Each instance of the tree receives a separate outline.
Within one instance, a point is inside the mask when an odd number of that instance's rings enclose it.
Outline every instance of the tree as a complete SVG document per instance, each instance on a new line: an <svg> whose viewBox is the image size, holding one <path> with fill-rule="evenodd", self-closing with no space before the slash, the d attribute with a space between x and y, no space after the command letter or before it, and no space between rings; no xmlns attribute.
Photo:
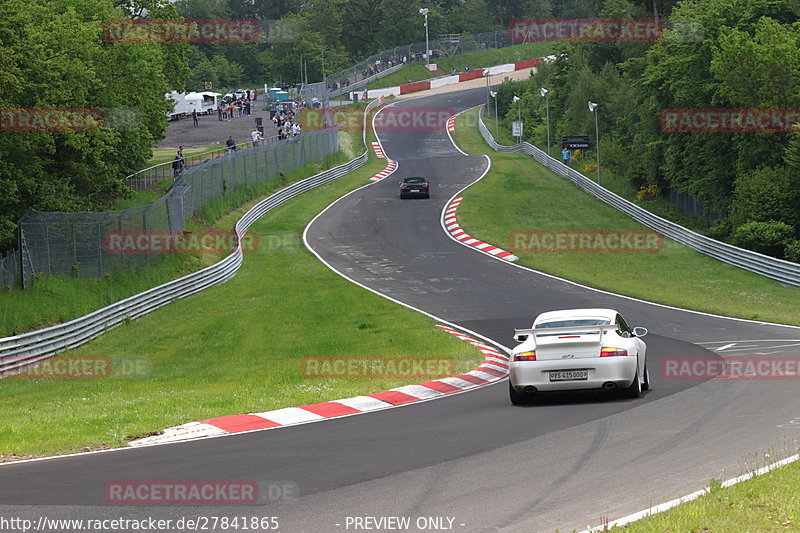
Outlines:
<svg viewBox="0 0 800 533"><path fill-rule="evenodd" d="M121 178L142 166L149 156L154 142L164 136L166 103L163 94L169 90L165 70L170 61L166 56L167 46L156 44L125 44L104 42L103 27L106 21L124 18L127 14L110 0L7 0L0 5L0 61L3 86L0 107L26 110L37 113L47 109L87 109L102 113L103 121L85 131L58 127L33 131L22 131L7 124L0 140L0 189L3 193L0 202L0 242L7 247L13 241L16 222L28 207L43 210L103 210L113 201L129 192Z"/></svg>

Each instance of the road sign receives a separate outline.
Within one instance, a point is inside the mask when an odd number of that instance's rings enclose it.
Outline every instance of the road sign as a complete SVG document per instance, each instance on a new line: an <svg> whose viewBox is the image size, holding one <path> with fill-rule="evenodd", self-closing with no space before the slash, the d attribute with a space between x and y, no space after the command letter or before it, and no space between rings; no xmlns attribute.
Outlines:
<svg viewBox="0 0 800 533"><path fill-rule="evenodd" d="M212 90L213 86L212 82L210 81L206 81L208 82L204 82L204 86L205 90Z"/></svg>
<svg viewBox="0 0 800 533"><path fill-rule="evenodd" d="M512 135L515 137L522 137L523 133L523 122L521 121L514 121L512 125Z"/></svg>
<svg viewBox="0 0 800 533"><path fill-rule="evenodd" d="M571 150L574 149L587 149L590 147L589 140L589 136L562 136L562 145L566 147Z"/></svg>

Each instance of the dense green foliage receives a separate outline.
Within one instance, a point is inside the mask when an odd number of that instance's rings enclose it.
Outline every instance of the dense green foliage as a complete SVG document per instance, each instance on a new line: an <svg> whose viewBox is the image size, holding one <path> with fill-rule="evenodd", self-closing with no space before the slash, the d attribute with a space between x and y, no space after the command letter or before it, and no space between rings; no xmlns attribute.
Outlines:
<svg viewBox="0 0 800 533"><path fill-rule="evenodd" d="M103 127L80 131L12 131L17 127L6 116L0 142L0 249L13 241L17 221L27 208L70 211L103 209L128 191L119 178L141 167L148 158L154 141L163 137L165 104L164 93L186 76L185 58L186 44L115 44L104 41L104 22L131 16L111 0L4 0L0 5L0 107L6 110L37 109L91 108L103 112ZM170 2L145 1L151 16L162 18L174 17L178 14Z"/></svg>
<svg viewBox="0 0 800 533"><path fill-rule="evenodd" d="M661 128L661 112L670 109L800 109L800 5L790 0L688 0L677 4L669 15L675 29L667 30L661 39L652 43L560 43L557 60L545 65L531 81L504 85L499 92L499 112L514 121L519 109L510 101L514 95L522 96L521 107L526 123L526 139L543 146L546 142L545 99L539 96L540 87L548 87L552 137L555 146L563 135L589 135L594 146L595 118L586 105L588 101L597 102L603 166L631 181L638 188L653 186L657 190L675 189L700 200L715 223L711 235L781 257L795 257L800 235L800 132L669 132ZM648 17L645 8L624 0L606 0L602 13L604 17Z"/></svg>
<svg viewBox="0 0 800 533"><path fill-rule="evenodd" d="M419 8L428 8L429 35L432 39L445 34L472 34L506 29L510 21L517 18L587 17L596 15L602 4L601 0L580 0L567 3L553 0L306 0L177 0L176 4L181 15L187 19L229 18L259 20L263 30L257 43L233 46L196 45L189 60L193 74L187 83L188 89L197 89L204 80L215 80L220 87L230 87L240 82L272 83L279 80L290 84L300 81L300 62L302 56L309 81L322 81L324 73L331 74L351 66L372 54L398 46L425 41L425 30Z"/></svg>

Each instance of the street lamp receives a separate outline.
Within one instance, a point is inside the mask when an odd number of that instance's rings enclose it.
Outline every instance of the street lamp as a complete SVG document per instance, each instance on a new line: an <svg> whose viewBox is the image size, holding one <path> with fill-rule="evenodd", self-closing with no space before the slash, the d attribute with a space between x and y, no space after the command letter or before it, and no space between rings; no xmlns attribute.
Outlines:
<svg viewBox="0 0 800 533"><path fill-rule="evenodd" d="M548 156L550 156L551 149L550 148L551 144L550 137L549 111L549 90L542 87L540 90L540 95L546 97L546 105L547 127L547 134Z"/></svg>
<svg viewBox="0 0 800 533"><path fill-rule="evenodd" d="M428 25L428 18L429 8L420 8L418 12L425 17L424 27L425 25L426 45L425 53L426 61L426 65L430 65L429 56L429 48Z"/></svg>
<svg viewBox="0 0 800 533"><path fill-rule="evenodd" d="M596 142L597 164L597 180L598 186L600 183L600 144L599 135L598 114L596 110L599 104L589 101L588 104L589 110L594 113L595 117L596 129Z"/></svg>
<svg viewBox="0 0 800 533"><path fill-rule="evenodd" d="M495 139L499 138L499 130L498 113L497 92L493 91L490 91L490 94L493 99L494 97L495 117L496 134Z"/></svg>
<svg viewBox="0 0 800 533"><path fill-rule="evenodd" d="M521 122L521 103L520 105L521 98L517 96L513 96L513 102L516 102L518 105L518 122L522 123ZM522 143L522 136L521 134L518 138L518 143Z"/></svg>

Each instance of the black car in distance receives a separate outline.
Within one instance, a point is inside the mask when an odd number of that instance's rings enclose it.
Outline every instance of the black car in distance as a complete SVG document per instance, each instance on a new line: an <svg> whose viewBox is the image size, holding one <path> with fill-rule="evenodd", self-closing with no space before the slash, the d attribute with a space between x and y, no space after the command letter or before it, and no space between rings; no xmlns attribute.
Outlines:
<svg viewBox="0 0 800 533"><path fill-rule="evenodd" d="M430 186L427 180L422 177L409 177L404 179L400 183L400 198L403 199L415 196L420 196L426 198L430 198Z"/></svg>

